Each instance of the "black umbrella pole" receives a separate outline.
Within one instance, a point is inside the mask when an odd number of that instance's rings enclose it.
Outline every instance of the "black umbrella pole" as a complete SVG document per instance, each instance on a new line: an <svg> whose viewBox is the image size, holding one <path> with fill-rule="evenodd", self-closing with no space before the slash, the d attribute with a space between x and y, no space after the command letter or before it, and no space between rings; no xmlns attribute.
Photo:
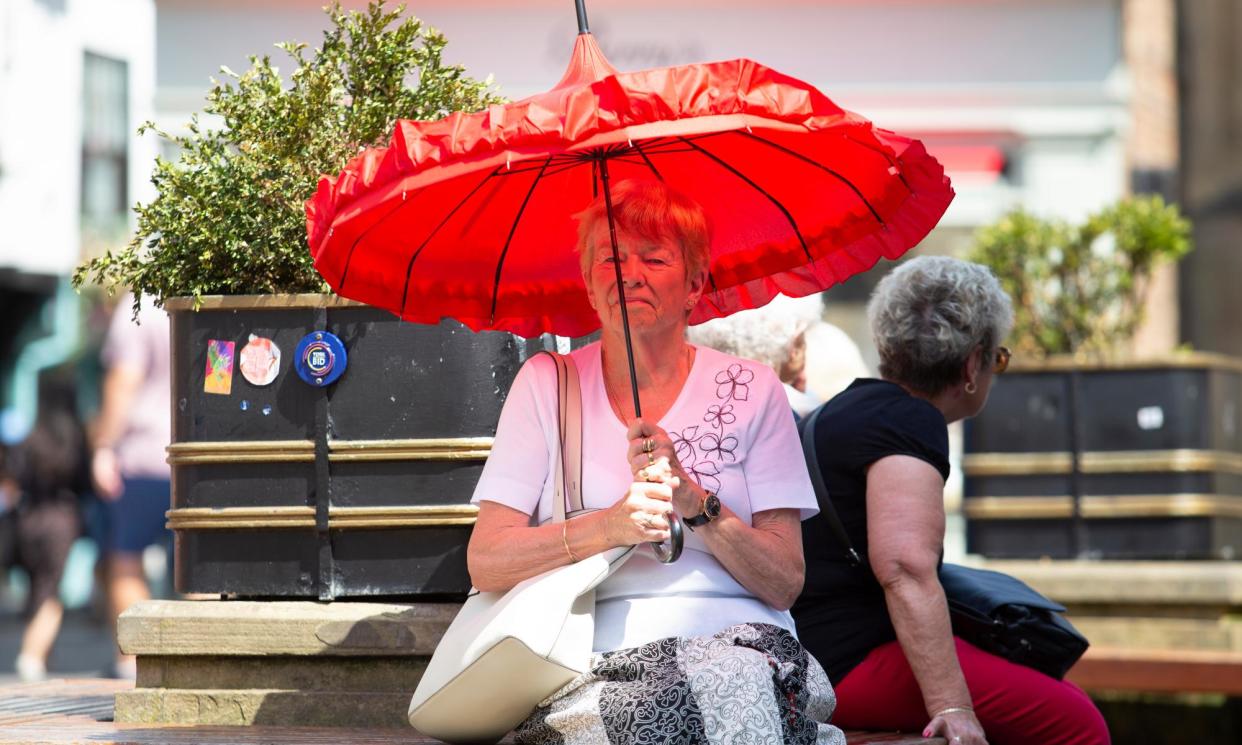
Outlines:
<svg viewBox="0 0 1242 745"><path fill-rule="evenodd" d="M609 177L606 159L601 158L599 162L609 228L611 249L614 260L614 269L622 318L633 401L636 418L642 418L632 342L619 253L619 248L613 216ZM652 542L653 552L662 563L669 564L677 561L683 551L684 537L680 520L670 509L667 517L670 527L669 548L658 542Z"/></svg>
<svg viewBox="0 0 1242 745"><path fill-rule="evenodd" d="M610 238L611 249L614 260L614 268L618 294L618 301L621 310L634 409L636 418L642 418L632 343L624 285L619 254L619 249L613 213L607 159L600 159L600 174L603 187Z"/></svg>
<svg viewBox="0 0 1242 745"><path fill-rule="evenodd" d="M588 23L585 5L585 0L575 0L576 11L577 15L579 34L584 34L589 33Z"/></svg>

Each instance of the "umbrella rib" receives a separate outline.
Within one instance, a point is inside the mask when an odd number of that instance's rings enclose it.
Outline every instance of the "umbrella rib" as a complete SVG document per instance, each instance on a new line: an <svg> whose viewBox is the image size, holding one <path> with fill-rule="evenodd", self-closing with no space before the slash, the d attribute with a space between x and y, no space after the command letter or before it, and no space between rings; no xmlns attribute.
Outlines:
<svg viewBox="0 0 1242 745"><path fill-rule="evenodd" d="M570 163L553 168L547 171L542 175L547 176L552 176L583 166L585 162L579 161L575 161Z"/></svg>
<svg viewBox="0 0 1242 745"><path fill-rule="evenodd" d="M733 130L737 134L755 140L778 150L820 169L838 179L852 190L869 210L878 223L882 226L886 225L885 221L860 190L846 177L834 170L798 152L754 134L753 132L746 132L739 130Z"/></svg>
<svg viewBox="0 0 1242 745"><path fill-rule="evenodd" d="M338 292L344 290L348 272L352 262L352 256L355 250L362 240L375 228L412 201L405 198L403 193L403 197L402 201L386 213L377 221L363 230L359 236L353 241L347 254L344 266L338 288Z"/></svg>
<svg viewBox="0 0 1242 745"><path fill-rule="evenodd" d="M503 177L538 171L545 167L545 163L539 162L524 161L516 165L507 165L494 175ZM580 165L589 159L569 154L563 153L550 156L551 162L557 164L563 169Z"/></svg>
<svg viewBox="0 0 1242 745"><path fill-rule="evenodd" d="M513 238L521 219L538 184L543 176L543 172L552 161L553 157L549 156L545 161L543 167L533 181L514 219L497 263L494 282L490 319L490 325L494 326L499 293L499 289L504 263Z"/></svg>
<svg viewBox="0 0 1242 745"><path fill-rule="evenodd" d="M465 203L472 197L494 176L500 171L500 166L491 172L485 175L474 187L442 220L412 254L408 263L403 290L402 300L400 308L403 316L405 311L414 263L429 243Z"/></svg>
<svg viewBox="0 0 1242 745"><path fill-rule="evenodd" d="M634 149L642 158L648 167L659 181L663 182L664 180L662 175L651 160L647 153L644 150L641 144L634 144Z"/></svg>
<svg viewBox="0 0 1242 745"><path fill-rule="evenodd" d="M805 239L801 233L791 212L777 199L744 174L714 154L694 143L686 141L691 147L709 158L736 176L764 196L784 214L799 241L808 260L814 260Z"/></svg>

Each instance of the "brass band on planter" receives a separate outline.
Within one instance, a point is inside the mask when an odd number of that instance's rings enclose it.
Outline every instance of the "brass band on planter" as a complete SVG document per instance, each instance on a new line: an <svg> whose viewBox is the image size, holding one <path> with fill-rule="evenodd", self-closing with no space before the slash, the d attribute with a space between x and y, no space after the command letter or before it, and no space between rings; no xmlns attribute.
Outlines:
<svg viewBox="0 0 1242 745"><path fill-rule="evenodd" d="M234 295L206 295L198 297L179 297L165 299L163 306L166 311L237 310L293 309L302 308L310 309L352 307L365 307L365 304L350 300L334 295L313 293L291 294Z"/></svg>
<svg viewBox="0 0 1242 745"><path fill-rule="evenodd" d="M1182 369L1213 370L1242 372L1242 359L1229 355L1201 352L1185 352L1149 358L1103 359L1082 359L1069 355L1056 355L1037 360L1018 359L1007 368L1007 372L1035 374L1041 373L1100 370L1107 371L1125 371Z"/></svg>
<svg viewBox="0 0 1242 745"><path fill-rule="evenodd" d="M1242 496L1214 494L1153 494L1149 495L1086 495L1080 499L1081 516L1090 519L1153 517L1242 517ZM1048 519L1070 518L1073 513L1072 496L975 497L963 499L962 509L967 518L977 520Z"/></svg>
<svg viewBox="0 0 1242 745"><path fill-rule="evenodd" d="M1109 451L1086 452L1081 455L1079 467L1082 473L1100 473L1219 472L1242 474L1242 454L1222 451L1185 449L1171 450ZM1071 453L1066 452L1024 452L1020 453L971 453L963 456L963 470L966 475L974 477L1069 474L1072 467Z"/></svg>
<svg viewBox="0 0 1242 745"><path fill-rule="evenodd" d="M390 440L329 440L329 460L337 462L362 461L483 460L488 457L494 437L467 437ZM250 462L264 463L314 462L314 442L310 440L289 440L285 441L218 441L173 443L167 447L167 462L174 466Z"/></svg>
<svg viewBox="0 0 1242 745"><path fill-rule="evenodd" d="M1024 497L983 497L963 498L962 503L962 512L968 519L1051 519L1070 518L1073 513L1072 497L1066 496L1026 496Z"/></svg>
<svg viewBox="0 0 1242 745"><path fill-rule="evenodd" d="M299 506L271 507L177 508L166 512L166 527L173 530L242 529L315 529L315 511L313 507ZM387 528L465 526L474 525L479 509L474 505L402 505L382 507L331 507L329 511L329 529Z"/></svg>
<svg viewBox="0 0 1242 745"><path fill-rule="evenodd" d="M475 437L469 438L409 439L405 440L329 440L329 461L445 460L485 460L489 456L494 437Z"/></svg>
<svg viewBox="0 0 1242 745"><path fill-rule="evenodd" d="M972 453L964 455L962 465L965 475L975 477L1017 475L1036 475L1065 474L1070 472L1072 467L1071 453L1065 452L1023 452L1021 453Z"/></svg>
<svg viewBox="0 0 1242 745"><path fill-rule="evenodd" d="M172 466L226 463L251 462L273 463L278 462L314 462L314 442L309 440L291 440L287 441L262 441L252 442L230 441L173 443L167 447L167 462Z"/></svg>

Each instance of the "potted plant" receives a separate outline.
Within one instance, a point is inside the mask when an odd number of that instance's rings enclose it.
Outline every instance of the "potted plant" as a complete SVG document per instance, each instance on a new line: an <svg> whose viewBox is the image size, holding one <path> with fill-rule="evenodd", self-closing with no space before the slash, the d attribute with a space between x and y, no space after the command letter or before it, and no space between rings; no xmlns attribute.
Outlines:
<svg viewBox="0 0 1242 745"><path fill-rule="evenodd" d="M1155 358L1137 358L1128 351L1144 312L1144 303L1153 270L1191 250L1189 222L1158 196L1126 198L1074 225L1015 211L979 231L967 258L991 267L1014 300L1015 326L1010 338L1017 362L997 384L984 411L967 425L964 467L968 550L999 558L1095 556L1105 558L1227 558L1242 547L1242 499L1233 483L1242 471L1242 444L1236 419L1242 396L1242 361L1182 351Z"/></svg>
<svg viewBox="0 0 1242 745"><path fill-rule="evenodd" d="M207 94L205 112L221 120L216 128L192 119L184 135L151 130L179 147L176 161L159 159L152 174L158 196L137 208L137 233L125 249L92 259L76 270L75 284L93 281L152 297L171 313L173 340L172 508L168 520L176 535L176 587L183 592L329 599L368 596L464 594L469 587L463 549L475 509L467 503L490 442L503 397L525 353L524 342L505 334L473 334L453 322L430 327L404 323L384 312L327 294L306 247L304 206L322 174L338 172L360 148L384 143L397 118L438 118L457 110L475 111L499 100L491 86L442 61L443 35L376 1L360 12L327 7L331 23L318 49L291 43L279 45L293 65L286 78L267 56L251 58L251 68L239 75L227 69Z"/></svg>

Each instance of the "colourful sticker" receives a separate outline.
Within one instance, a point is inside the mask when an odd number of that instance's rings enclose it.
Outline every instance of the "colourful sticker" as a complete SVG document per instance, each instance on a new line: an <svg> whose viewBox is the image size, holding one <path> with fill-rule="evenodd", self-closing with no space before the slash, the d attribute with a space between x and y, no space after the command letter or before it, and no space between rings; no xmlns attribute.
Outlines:
<svg viewBox="0 0 1242 745"><path fill-rule="evenodd" d="M227 395L231 393L235 343L231 341L213 339L208 342L207 358L204 387L205 393Z"/></svg>
<svg viewBox="0 0 1242 745"><path fill-rule="evenodd" d="M239 366L242 376L251 384L257 386L265 386L273 382L278 374L281 358L281 350L271 339L250 334L248 344L240 351Z"/></svg>

